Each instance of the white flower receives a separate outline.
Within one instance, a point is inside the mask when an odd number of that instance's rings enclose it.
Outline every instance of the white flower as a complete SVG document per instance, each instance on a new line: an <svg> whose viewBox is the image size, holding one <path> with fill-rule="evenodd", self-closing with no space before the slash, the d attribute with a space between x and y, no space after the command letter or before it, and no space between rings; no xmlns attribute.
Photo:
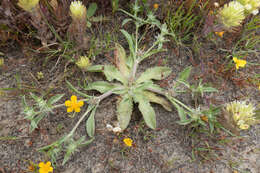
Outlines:
<svg viewBox="0 0 260 173"><path fill-rule="evenodd" d="M246 10L251 10L252 8L253 7L249 4L247 4L244 6Z"/></svg>
<svg viewBox="0 0 260 173"><path fill-rule="evenodd" d="M253 15L257 15L259 12L259 10L257 9L255 10L253 10L252 13Z"/></svg>
<svg viewBox="0 0 260 173"><path fill-rule="evenodd" d="M108 130L108 131L112 131L113 130L113 126L109 124L107 124L106 127Z"/></svg>
<svg viewBox="0 0 260 173"><path fill-rule="evenodd" d="M214 2L214 5L216 8L219 7L219 3L218 2Z"/></svg>
<svg viewBox="0 0 260 173"><path fill-rule="evenodd" d="M120 127L117 127L113 128L113 130L114 133L118 133L122 132L122 129Z"/></svg>

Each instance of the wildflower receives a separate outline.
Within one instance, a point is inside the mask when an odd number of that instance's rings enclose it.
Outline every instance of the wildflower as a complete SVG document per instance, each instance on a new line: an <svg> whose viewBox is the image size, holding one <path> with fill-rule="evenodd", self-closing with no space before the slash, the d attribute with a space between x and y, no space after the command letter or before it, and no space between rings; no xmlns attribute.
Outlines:
<svg viewBox="0 0 260 173"><path fill-rule="evenodd" d="M228 104L227 103L226 109L227 111L232 117L234 121L236 126L241 129L244 130L249 128L251 124L252 125L255 124L257 121L254 116L255 114L255 108L251 103L247 104L246 101L235 101Z"/></svg>
<svg viewBox="0 0 260 173"><path fill-rule="evenodd" d="M37 72L37 77L39 80L44 78L44 76L43 72L39 71L41 72Z"/></svg>
<svg viewBox="0 0 260 173"><path fill-rule="evenodd" d="M119 126L119 123L118 126L114 127L112 125L108 124L107 123L106 127L108 130L109 131L113 131L114 133L118 133L122 132L122 130Z"/></svg>
<svg viewBox="0 0 260 173"><path fill-rule="evenodd" d="M246 64L247 63L246 60L242 60L237 58L238 57L233 57L233 61L234 61L236 65L236 69L240 69L238 68L241 67L243 68Z"/></svg>
<svg viewBox="0 0 260 173"><path fill-rule="evenodd" d="M70 8L70 12L73 19L75 20L79 19L83 19L83 21L86 17L86 8L82 3L81 1L74 1L72 2L71 3Z"/></svg>
<svg viewBox="0 0 260 173"><path fill-rule="evenodd" d="M18 2L18 6L25 10L25 11L32 12L33 9L38 5L39 1L40 0L19 0Z"/></svg>
<svg viewBox="0 0 260 173"><path fill-rule="evenodd" d="M254 15L258 14L258 8L260 8L260 1L258 0L237 0L238 2L244 6L246 12L248 13L252 13Z"/></svg>
<svg viewBox="0 0 260 173"><path fill-rule="evenodd" d="M203 115L200 117L201 119L202 120L205 122L208 122L208 117L206 115Z"/></svg>
<svg viewBox="0 0 260 173"><path fill-rule="evenodd" d="M126 146L131 147L133 142L131 138L124 138L123 142L124 142Z"/></svg>
<svg viewBox="0 0 260 173"><path fill-rule="evenodd" d="M90 66L91 64L88 57L84 56L79 57L81 58L76 62L76 64L79 68L84 69Z"/></svg>
<svg viewBox="0 0 260 173"><path fill-rule="evenodd" d="M217 9L219 7L219 3L218 2L214 2L214 5Z"/></svg>
<svg viewBox="0 0 260 173"><path fill-rule="evenodd" d="M39 166L39 173L46 173L53 172L53 168L51 166L51 162L47 161L49 162L46 162L46 165L44 162L40 162L38 166Z"/></svg>
<svg viewBox="0 0 260 173"><path fill-rule="evenodd" d="M81 108L84 104L84 103L83 101L79 101L78 103L77 98L75 95L72 95L71 98L71 100L69 100L65 101L65 106L68 107L67 110L67 112L73 112L71 111L80 112L80 106Z"/></svg>
<svg viewBox="0 0 260 173"><path fill-rule="evenodd" d="M230 3L224 5L224 7L219 10L218 13L218 17L221 23L228 29L232 28L233 27L239 26L244 19L245 18L244 11L244 6L239 3L240 2L235 1L231 1Z"/></svg>
<svg viewBox="0 0 260 173"><path fill-rule="evenodd" d="M224 31L220 31L222 32L215 32L215 34L222 38L223 38Z"/></svg>
<svg viewBox="0 0 260 173"><path fill-rule="evenodd" d="M157 10L159 6L159 4L155 3L153 6L154 9Z"/></svg>

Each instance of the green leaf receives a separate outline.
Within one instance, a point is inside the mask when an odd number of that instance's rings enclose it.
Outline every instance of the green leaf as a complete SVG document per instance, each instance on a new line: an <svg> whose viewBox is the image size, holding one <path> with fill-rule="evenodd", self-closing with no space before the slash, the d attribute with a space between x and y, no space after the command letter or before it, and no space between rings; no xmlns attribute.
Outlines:
<svg viewBox="0 0 260 173"><path fill-rule="evenodd" d="M117 67L122 74L127 78L128 78L128 77L130 73L130 72L126 64L126 54L124 49L120 44L116 43L115 48L115 55L116 63Z"/></svg>
<svg viewBox="0 0 260 173"><path fill-rule="evenodd" d="M86 123L86 129L88 136L92 138L94 136L95 130L95 121L94 117L96 110L97 107L95 107L92 111Z"/></svg>
<svg viewBox="0 0 260 173"><path fill-rule="evenodd" d="M133 20L131 18L127 18L123 20L122 25L123 26L127 23Z"/></svg>
<svg viewBox="0 0 260 173"><path fill-rule="evenodd" d="M141 92L139 95L135 95L134 99L139 103L138 107L142 114L146 124L148 124L146 125L152 129L155 129L156 127L156 117L154 109L152 107L147 99L145 99L145 97L141 95Z"/></svg>
<svg viewBox="0 0 260 173"><path fill-rule="evenodd" d="M132 97L131 97L127 94L122 97L122 98L119 102L117 106L117 118L119 122L120 127L123 131L127 127L131 119L131 117L133 109L133 102Z"/></svg>
<svg viewBox="0 0 260 173"><path fill-rule="evenodd" d="M134 47L134 43L132 38L130 34L126 31L122 29L119 31L121 31L127 40L128 42L130 51L132 55L135 55Z"/></svg>
<svg viewBox="0 0 260 173"><path fill-rule="evenodd" d="M93 66L89 66L86 70L86 71L91 72L103 72L104 68L104 66L102 65L91 65Z"/></svg>
<svg viewBox="0 0 260 173"><path fill-rule="evenodd" d="M50 105L51 105L59 101L64 95L65 94L56 94L58 95L53 96L48 100L47 104Z"/></svg>
<svg viewBox="0 0 260 173"><path fill-rule="evenodd" d="M144 91L143 93L149 101L150 102L156 103L161 105L162 106L168 111L172 111L171 105L169 103L165 98L158 96L157 95L153 93L148 91Z"/></svg>
<svg viewBox="0 0 260 173"><path fill-rule="evenodd" d="M117 87L116 85L103 81L98 81L88 84L88 86L83 89L88 90L96 90L100 92L100 93L104 93L108 91L113 89L113 88Z"/></svg>
<svg viewBox="0 0 260 173"><path fill-rule="evenodd" d="M92 96L89 96L86 94L76 89L70 82L66 80L66 82L68 86L69 90L70 89L74 92L75 92L80 95L87 98L90 98Z"/></svg>
<svg viewBox="0 0 260 173"><path fill-rule="evenodd" d="M181 72L180 73L178 77L178 80L183 81L185 82L188 78L190 74L192 67L190 66L188 67L187 67Z"/></svg>
<svg viewBox="0 0 260 173"><path fill-rule="evenodd" d="M92 17L95 13L97 9L97 4L95 3L91 3L88 8L87 11L87 18L88 18Z"/></svg>
<svg viewBox="0 0 260 173"><path fill-rule="evenodd" d="M155 49L143 55L140 59L140 61L144 60L144 59L153 55L154 54L161 52L166 51L166 49Z"/></svg>
<svg viewBox="0 0 260 173"><path fill-rule="evenodd" d="M143 73L141 75L137 80L136 82L139 83L145 82L145 81L153 79L156 80L160 80L165 78L171 73L171 69L168 67L153 67L148 69Z"/></svg>
<svg viewBox="0 0 260 173"><path fill-rule="evenodd" d="M46 115L44 114L39 114L39 115L32 120L31 119L30 129L30 133L35 130L35 128L39 127L38 126L38 122L39 123L41 119L42 121L42 118Z"/></svg>
<svg viewBox="0 0 260 173"><path fill-rule="evenodd" d="M128 83L127 82L127 79L123 77L123 76L117 69L117 68L111 65L105 65L104 68L104 73L108 81L117 80L123 83L124 84Z"/></svg>

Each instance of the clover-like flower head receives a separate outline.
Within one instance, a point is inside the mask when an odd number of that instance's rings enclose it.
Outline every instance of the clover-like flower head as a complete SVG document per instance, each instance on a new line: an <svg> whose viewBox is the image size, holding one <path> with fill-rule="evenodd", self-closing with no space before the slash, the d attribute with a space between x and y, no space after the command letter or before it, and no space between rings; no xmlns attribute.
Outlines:
<svg viewBox="0 0 260 173"><path fill-rule="evenodd" d="M38 5L39 1L40 0L19 0L18 2L18 6L22 8L23 9L28 12L32 12L33 9Z"/></svg>
<svg viewBox="0 0 260 173"><path fill-rule="evenodd" d="M234 121L236 126L241 129L247 129L252 125L257 122L257 121L254 116L255 114L255 108L252 103L248 103L245 101L234 101L232 102L227 104L226 106L226 110L232 117Z"/></svg>
<svg viewBox="0 0 260 173"><path fill-rule="evenodd" d="M87 11L85 6L83 5L81 1L73 1L72 3L71 1L70 8L70 12L73 19L74 20L85 20L86 18L86 11Z"/></svg>
<svg viewBox="0 0 260 173"><path fill-rule="evenodd" d="M232 29L232 27L234 27L239 26L244 19L245 19L244 10L244 6L240 4L240 3L236 1L233 1L229 3L224 5L224 7L219 10L218 13L218 17L220 21L226 29Z"/></svg>
<svg viewBox="0 0 260 173"><path fill-rule="evenodd" d="M255 15L258 14L259 10L258 10L260 7L260 1L258 0L236 0L243 5L245 9L245 10L247 13L251 13Z"/></svg>
<svg viewBox="0 0 260 173"><path fill-rule="evenodd" d="M79 68L84 69L90 66L91 64L88 57L84 56L81 56L77 62L76 63L76 64Z"/></svg>

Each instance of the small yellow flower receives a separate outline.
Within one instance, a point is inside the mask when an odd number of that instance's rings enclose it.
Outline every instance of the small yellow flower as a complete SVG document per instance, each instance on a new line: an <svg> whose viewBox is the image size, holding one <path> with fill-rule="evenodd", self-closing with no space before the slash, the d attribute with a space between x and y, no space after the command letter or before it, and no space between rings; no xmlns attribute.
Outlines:
<svg viewBox="0 0 260 173"><path fill-rule="evenodd" d="M38 5L39 1L40 0L19 0L18 5L20 7L26 11L30 12Z"/></svg>
<svg viewBox="0 0 260 173"><path fill-rule="evenodd" d="M202 120L205 122L208 122L208 117L206 115L203 115L200 117L201 119Z"/></svg>
<svg viewBox="0 0 260 173"><path fill-rule="evenodd" d="M153 6L154 9L157 10L159 6L159 4L155 3Z"/></svg>
<svg viewBox="0 0 260 173"><path fill-rule="evenodd" d="M236 65L236 69L239 69L239 67L243 67L241 68L245 67L246 63L247 63L246 60L242 60L237 58L238 57L233 57L233 61L234 61Z"/></svg>
<svg viewBox="0 0 260 173"><path fill-rule="evenodd" d="M44 162L40 162L38 166L39 166L39 173L46 173L53 172L53 168L51 166L51 162L47 161L49 162L46 162L46 165Z"/></svg>
<svg viewBox="0 0 260 173"><path fill-rule="evenodd" d="M131 138L124 138L123 142L124 142L126 146L131 147L133 142Z"/></svg>
<svg viewBox="0 0 260 173"><path fill-rule="evenodd" d="M223 38L224 31L220 31L222 32L215 32L215 34L222 38Z"/></svg>
<svg viewBox="0 0 260 173"><path fill-rule="evenodd" d="M80 112L80 106L81 108L84 104L84 103L83 101L79 101L78 103L77 98L75 95L72 95L71 98L71 100L69 100L65 101L65 105L67 108L67 112L73 112L71 111Z"/></svg>
<svg viewBox="0 0 260 173"><path fill-rule="evenodd" d="M74 1L72 2L71 3L70 8L70 12L73 19L75 20L79 19L83 19L83 21L86 17L86 8L82 3L81 1Z"/></svg>

